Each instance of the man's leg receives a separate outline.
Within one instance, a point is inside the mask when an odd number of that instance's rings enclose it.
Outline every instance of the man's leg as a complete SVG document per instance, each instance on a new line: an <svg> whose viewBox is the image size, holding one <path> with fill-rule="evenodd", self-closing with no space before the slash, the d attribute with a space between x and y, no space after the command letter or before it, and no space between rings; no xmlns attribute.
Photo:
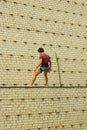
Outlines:
<svg viewBox="0 0 87 130"><path fill-rule="evenodd" d="M46 83L46 87L48 87L48 79L47 72L44 72L45 81Z"/></svg>
<svg viewBox="0 0 87 130"><path fill-rule="evenodd" d="M28 86L31 87L32 87L32 86L34 83L36 79L36 77L41 73L38 71L37 70L34 74L34 76L31 82Z"/></svg>

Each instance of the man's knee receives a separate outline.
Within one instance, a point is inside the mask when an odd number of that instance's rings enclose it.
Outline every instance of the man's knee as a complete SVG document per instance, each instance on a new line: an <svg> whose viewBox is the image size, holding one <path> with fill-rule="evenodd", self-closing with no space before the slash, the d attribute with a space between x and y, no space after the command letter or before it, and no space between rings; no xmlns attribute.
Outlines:
<svg viewBox="0 0 87 130"><path fill-rule="evenodd" d="M34 73L34 76L37 77L37 73Z"/></svg>
<svg viewBox="0 0 87 130"><path fill-rule="evenodd" d="M44 73L44 76L47 77L47 73Z"/></svg>
<svg viewBox="0 0 87 130"><path fill-rule="evenodd" d="M36 78L39 74L39 72L35 72L34 75Z"/></svg>

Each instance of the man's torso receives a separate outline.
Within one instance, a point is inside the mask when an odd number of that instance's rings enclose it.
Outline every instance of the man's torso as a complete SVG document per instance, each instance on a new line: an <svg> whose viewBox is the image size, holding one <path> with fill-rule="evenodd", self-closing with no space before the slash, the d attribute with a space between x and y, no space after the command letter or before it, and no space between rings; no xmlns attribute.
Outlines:
<svg viewBox="0 0 87 130"><path fill-rule="evenodd" d="M44 53L40 55L40 57L42 60L42 65L41 66L46 67L50 66L48 64L50 60L49 54L48 56L46 53Z"/></svg>

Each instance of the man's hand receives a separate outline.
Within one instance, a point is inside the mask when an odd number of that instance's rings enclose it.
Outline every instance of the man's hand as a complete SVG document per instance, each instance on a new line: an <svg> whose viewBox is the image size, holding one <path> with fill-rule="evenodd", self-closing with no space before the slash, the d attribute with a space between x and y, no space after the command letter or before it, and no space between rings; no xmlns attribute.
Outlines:
<svg viewBox="0 0 87 130"><path fill-rule="evenodd" d="M37 66L34 70L34 73L37 69Z"/></svg>
<svg viewBox="0 0 87 130"><path fill-rule="evenodd" d="M42 61L42 59L40 59L38 64L34 70L35 72L37 70L40 65L41 67Z"/></svg>

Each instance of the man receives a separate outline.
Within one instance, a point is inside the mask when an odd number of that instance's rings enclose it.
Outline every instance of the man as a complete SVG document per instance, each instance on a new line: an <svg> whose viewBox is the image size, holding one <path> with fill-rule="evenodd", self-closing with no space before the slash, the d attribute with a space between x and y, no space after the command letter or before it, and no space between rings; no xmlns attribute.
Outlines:
<svg viewBox="0 0 87 130"><path fill-rule="evenodd" d="M49 54L48 56L45 52L44 54L44 49L43 48L39 48L38 50L39 54L39 61L34 71L35 71L34 76L31 82L28 86L32 87L32 86L34 83L36 79L36 78L40 73L44 72L45 81L46 83L46 87L48 87L48 78L47 73L51 71L51 60L49 56Z"/></svg>

